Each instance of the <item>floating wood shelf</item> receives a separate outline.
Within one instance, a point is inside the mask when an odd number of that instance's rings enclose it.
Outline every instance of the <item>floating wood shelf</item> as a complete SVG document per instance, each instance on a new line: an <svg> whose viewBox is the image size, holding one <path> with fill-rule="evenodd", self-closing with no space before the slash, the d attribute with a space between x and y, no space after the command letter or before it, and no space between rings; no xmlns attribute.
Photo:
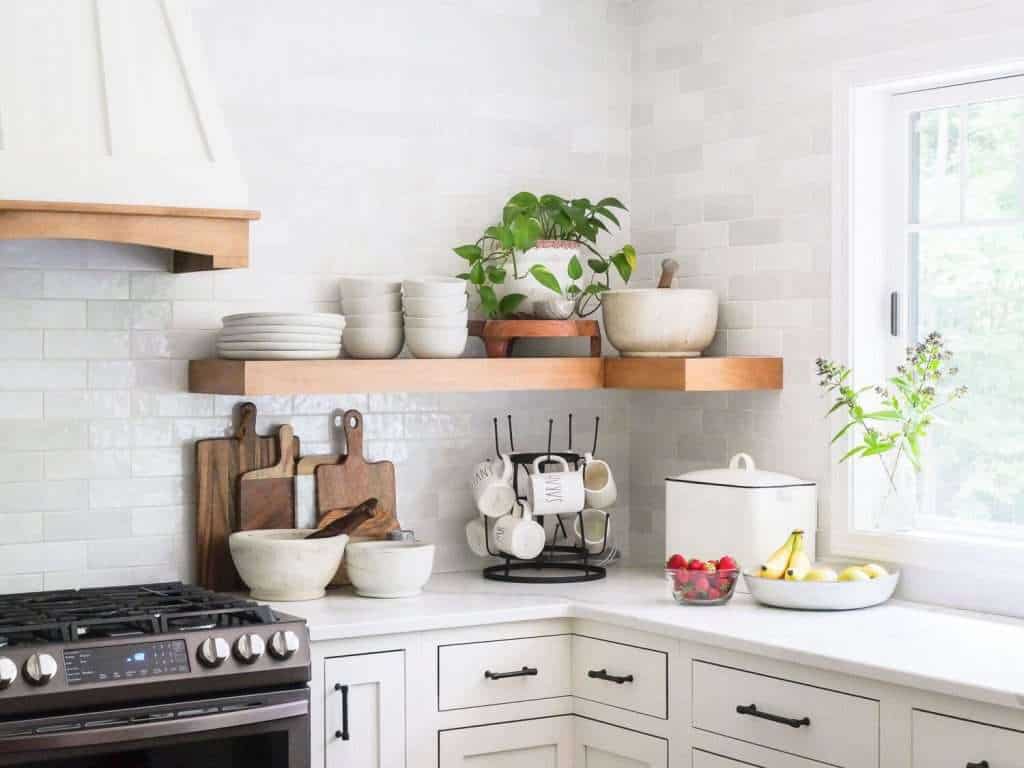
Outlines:
<svg viewBox="0 0 1024 768"><path fill-rule="evenodd" d="M81 239L144 245L171 249L173 253L172 271L186 272L247 267L249 258L249 222L260 218L260 212L248 210L191 208L0 200L0 239Z"/></svg>
<svg viewBox="0 0 1024 768"><path fill-rule="evenodd" d="M299 394L333 394L398 391L402 392L543 390L648 389L687 391L738 391L782 388L783 358L771 357L748 357L647 359L593 358L576 357L570 358L492 358L288 361L241 361L214 359L190 361L189 390L195 393L242 395Z"/></svg>

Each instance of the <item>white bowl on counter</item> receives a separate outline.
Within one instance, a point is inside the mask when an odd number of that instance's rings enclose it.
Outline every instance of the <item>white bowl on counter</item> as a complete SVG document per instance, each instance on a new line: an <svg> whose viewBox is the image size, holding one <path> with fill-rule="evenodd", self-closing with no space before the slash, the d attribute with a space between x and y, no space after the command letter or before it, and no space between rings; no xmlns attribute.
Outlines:
<svg viewBox="0 0 1024 768"><path fill-rule="evenodd" d="M347 535L316 539L304 539L316 529L272 529L235 532L229 536L229 549L239 575L249 588L253 599L271 601L299 601L316 599L324 596L326 586L330 583L342 561L349 538Z"/></svg>
<svg viewBox="0 0 1024 768"><path fill-rule="evenodd" d="M824 582L774 580L759 577L756 571L744 571L745 582L752 597L760 603L774 607L798 610L827 611L854 610L878 605L887 601L892 597L900 579L900 571L895 571L881 577L858 581ZM843 566L835 566L840 571Z"/></svg>
<svg viewBox="0 0 1024 768"><path fill-rule="evenodd" d="M624 289L607 291L602 294L603 315L605 331L611 343L623 357L697 357L712 343L717 325L718 311L718 299L715 291L703 289Z"/></svg>
<svg viewBox="0 0 1024 768"><path fill-rule="evenodd" d="M403 304L406 316L423 317L428 317L457 314L467 310L468 304L468 297L464 294L453 297L430 297L424 298L404 297Z"/></svg>
<svg viewBox="0 0 1024 768"><path fill-rule="evenodd" d="M366 276L349 276L340 278L339 289L342 300L397 293L401 290L401 282L388 277L368 275Z"/></svg>
<svg viewBox="0 0 1024 768"><path fill-rule="evenodd" d="M346 315L347 325L348 329L359 328L401 327L403 324L403 316L401 312L386 312L366 314L352 314Z"/></svg>
<svg viewBox="0 0 1024 768"><path fill-rule="evenodd" d="M390 359L399 355L404 344L404 329L400 327L375 327L371 328L354 328L346 330L342 339L342 345L347 356L359 359Z"/></svg>
<svg viewBox="0 0 1024 768"><path fill-rule="evenodd" d="M384 598L410 597L420 594L431 575L435 550L435 545L411 541L363 541L351 543L346 554L346 567L348 576L357 594L365 597Z"/></svg>
<svg viewBox="0 0 1024 768"><path fill-rule="evenodd" d="M396 292L365 297L353 298L342 297L340 302L342 311L346 317L354 315L400 312L402 308L402 295Z"/></svg>
<svg viewBox="0 0 1024 768"><path fill-rule="evenodd" d="M468 330L466 326L459 327L425 327L421 328L411 327L406 327L406 337L411 355L419 358L458 358L464 353L468 337Z"/></svg>
<svg viewBox="0 0 1024 768"><path fill-rule="evenodd" d="M466 280L447 276L428 276L421 278L410 279L402 282L402 290L405 298L458 298L466 295Z"/></svg>

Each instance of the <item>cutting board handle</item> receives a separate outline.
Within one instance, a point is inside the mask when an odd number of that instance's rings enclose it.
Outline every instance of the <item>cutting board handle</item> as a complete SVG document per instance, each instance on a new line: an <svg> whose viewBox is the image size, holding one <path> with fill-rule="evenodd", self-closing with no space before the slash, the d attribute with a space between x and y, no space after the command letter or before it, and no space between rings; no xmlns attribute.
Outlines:
<svg viewBox="0 0 1024 768"><path fill-rule="evenodd" d="M346 437L346 452L348 456L363 457L363 415L358 410L352 409L345 412L343 418L343 425Z"/></svg>
<svg viewBox="0 0 1024 768"><path fill-rule="evenodd" d="M240 442L247 443L251 442L256 439L256 426L257 406L252 402L242 402L237 409L237 424L235 436Z"/></svg>

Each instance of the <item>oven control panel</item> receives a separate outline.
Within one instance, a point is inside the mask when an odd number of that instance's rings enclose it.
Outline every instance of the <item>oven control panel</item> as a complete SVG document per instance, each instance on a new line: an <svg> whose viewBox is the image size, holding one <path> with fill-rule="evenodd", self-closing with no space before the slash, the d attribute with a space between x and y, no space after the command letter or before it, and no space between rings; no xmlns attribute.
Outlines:
<svg viewBox="0 0 1024 768"><path fill-rule="evenodd" d="M175 674L186 674L190 672L190 663L186 642L180 638L162 641L111 646L65 649L63 655L67 685L72 686L87 683L110 683Z"/></svg>

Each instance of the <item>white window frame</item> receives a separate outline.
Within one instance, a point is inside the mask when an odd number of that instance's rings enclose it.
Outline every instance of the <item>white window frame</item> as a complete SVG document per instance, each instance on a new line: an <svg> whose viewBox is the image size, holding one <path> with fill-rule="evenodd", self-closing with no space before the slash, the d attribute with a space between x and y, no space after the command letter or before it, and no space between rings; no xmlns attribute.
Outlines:
<svg viewBox="0 0 1024 768"><path fill-rule="evenodd" d="M911 98L896 104L899 95L922 90L1024 74L1024 59L1012 34L998 34L852 62L834 74L833 82L833 232L831 340L830 357L853 367L858 383L881 383L904 353L908 300L901 301L900 337L890 336L888 306L890 291L904 292L905 236L908 199L906 141L893 141L895 119L907 124L895 112L910 106ZM854 459L840 466L838 459L846 449L839 444L831 447L829 487L824 496L822 525L829 552L832 556L899 563L956 578L964 563L983 564L985 568L1006 568L1005 573L1016 573L1024 556L1024 541L940 531L881 532L865 530L855 523L851 481ZM1019 610L1015 589L1008 589L1006 611ZM835 415L833 432L841 426L841 414ZM1003 606L986 604L986 610L1000 610Z"/></svg>

